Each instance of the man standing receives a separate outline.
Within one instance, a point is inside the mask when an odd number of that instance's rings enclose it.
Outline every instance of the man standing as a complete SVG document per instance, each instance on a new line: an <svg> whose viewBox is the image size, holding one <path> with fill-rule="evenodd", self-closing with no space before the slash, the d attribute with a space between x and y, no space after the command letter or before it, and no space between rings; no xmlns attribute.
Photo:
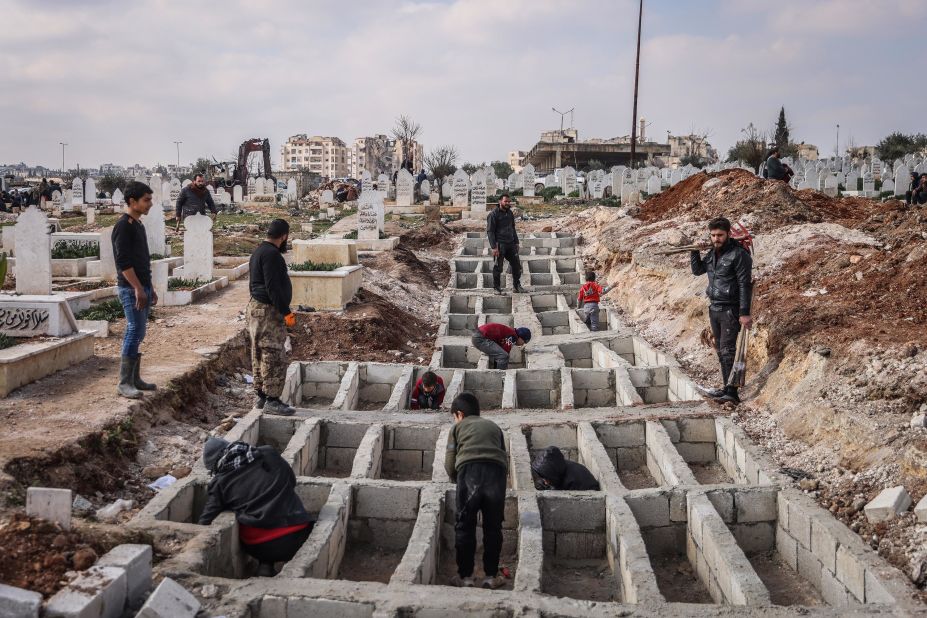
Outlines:
<svg viewBox="0 0 927 618"><path fill-rule="evenodd" d="M731 224L726 218L714 218L708 225L712 248L702 257L696 249L690 252L691 272L697 276L708 273L708 284L706 291L709 301L709 312L710 324L721 366L723 388L712 390L709 394L722 402L739 403L738 388L728 384L736 353L736 343L741 327L749 329L752 325L751 311L752 289L752 257L737 241L730 238Z"/></svg>
<svg viewBox="0 0 927 618"><path fill-rule="evenodd" d="M210 192L206 187L205 179L203 173L196 173L191 183L182 189L177 200L175 209L176 223L176 229L179 230L180 224L186 217L198 214L206 214L207 208L212 214L213 219L218 212Z"/></svg>
<svg viewBox="0 0 927 618"><path fill-rule="evenodd" d="M286 364L284 346L287 335L286 327L295 327L295 317L289 306L292 299L292 288L283 254L286 250L289 230L289 223L282 219L275 219L270 223L266 238L254 251L250 259L250 275L249 286L251 298L247 307L246 315L251 344L252 371L257 398L256 407L264 409L266 413L288 416L295 412L294 408L283 403L280 399L283 389L286 371Z"/></svg>
<svg viewBox="0 0 927 618"><path fill-rule="evenodd" d="M501 286L501 277L504 260L508 261L511 268L514 291L520 293L525 291L520 284L520 279L522 272L519 255L519 241L515 227L515 219L511 209L511 201L508 194L504 192L499 201L498 206L487 215L487 235L494 259L493 274L494 289L498 293L502 293Z"/></svg>
<svg viewBox="0 0 927 618"><path fill-rule="evenodd" d="M144 183L133 181L127 184L125 192L126 211L113 228L111 238L117 272L118 293L126 318L126 326L121 356L120 380L117 390L119 395L133 399L142 398L142 391L156 391L156 386L140 379L140 359L139 347L145 336L150 308L157 304L158 298L152 287L149 249L145 229L139 218L148 213L152 206L152 189Z"/></svg>

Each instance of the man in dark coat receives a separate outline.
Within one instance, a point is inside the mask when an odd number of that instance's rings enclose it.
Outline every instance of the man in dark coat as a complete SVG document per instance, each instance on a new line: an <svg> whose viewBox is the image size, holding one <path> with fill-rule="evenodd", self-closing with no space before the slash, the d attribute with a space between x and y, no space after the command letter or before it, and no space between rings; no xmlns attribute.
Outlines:
<svg viewBox="0 0 927 618"><path fill-rule="evenodd" d="M522 271L519 255L519 241L515 226L515 217L511 210L511 201L508 194L502 194L498 206L487 215L487 236L494 260L493 273L493 282L495 291L501 294L501 277L505 260L510 264L514 291L520 293L524 291L520 283Z"/></svg>
<svg viewBox="0 0 927 618"><path fill-rule="evenodd" d="M535 485L538 490L583 490L600 491L600 484L586 467L578 463L567 460L557 446L549 446L537 455L531 465L532 472L535 477Z"/></svg>
<svg viewBox="0 0 927 618"><path fill-rule="evenodd" d="M239 533L242 549L261 563L257 576L275 576L274 563L289 561L309 536L315 519L307 512L295 491L296 482L293 470L272 446L256 447L243 442L230 443L222 438L210 437L204 445L203 460L208 471L213 475L208 485L206 503L197 523L208 526L223 511L234 511L239 525Z"/></svg>

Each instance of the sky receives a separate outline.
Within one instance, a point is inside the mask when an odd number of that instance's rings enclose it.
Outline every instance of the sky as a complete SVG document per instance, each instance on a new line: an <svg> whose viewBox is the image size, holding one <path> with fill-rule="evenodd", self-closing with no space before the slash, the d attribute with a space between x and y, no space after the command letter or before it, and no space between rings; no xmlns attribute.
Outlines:
<svg viewBox="0 0 927 618"><path fill-rule="evenodd" d="M460 162L504 160L511 149L529 150L543 130L560 128L560 116L551 110L575 108L573 121L581 139L628 135L631 129L637 0L360 0L346 1L280 0L0 0L0 163L24 162L58 168L64 141L66 165L176 163L178 140L182 164L202 156L231 159L245 138L270 138L274 165L279 165L280 146L290 134L334 135L350 144L356 137L387 132L403 113L421 124L425 152L441 145L456 146ZM724 154L750 122L769 131L784 105L794 140L816 144L823 154L833 154L840 124L840 144L871 145L892 131L926 132L927 80L917 73L926 46L927 0L644 0L639 112L648 122L647 135L659 141L672 134L701 133Z"/></svg>

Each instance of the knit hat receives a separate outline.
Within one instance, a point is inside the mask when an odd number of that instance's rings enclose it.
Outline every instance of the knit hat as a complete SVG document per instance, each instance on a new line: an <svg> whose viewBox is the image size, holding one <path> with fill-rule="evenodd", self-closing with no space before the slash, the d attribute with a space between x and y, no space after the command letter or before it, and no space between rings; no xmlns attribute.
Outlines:
<svg viewBox="0 0 927 618"><path fill-rule="evenodd" d="M222 438L214 437L209 437L204 445L203 452L203 461L208 471L213 472L224 451L231 444Z"/></svg>
<svg viewBox="0 0 927 618"><path fill-rule="evenodd" d="M520 327L516 328L516 332L519 338L520 338L526 343L530 342L532 334L530 330L526 327Z"/></svg>

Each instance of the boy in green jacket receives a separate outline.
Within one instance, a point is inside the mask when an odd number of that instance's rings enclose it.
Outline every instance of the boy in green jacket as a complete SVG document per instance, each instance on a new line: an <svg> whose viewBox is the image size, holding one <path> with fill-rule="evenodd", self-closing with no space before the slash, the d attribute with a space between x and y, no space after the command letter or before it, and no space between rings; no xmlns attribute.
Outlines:
<svg viewBox="0 0 927 618"><path fill-rule="evenodd" d="M503 586L506 580L498 574L501 549L508 459L502 430L492 421L481 418L479 401L473 394L464 392L453 400L451 408L455 423L448 440L445 462L446 470L451 480L457 482L456 503L455 544L458 574L453 583L462 587L473 587L474 560L476 549L476 532L477 512L482 513L483 529L483 564L485 578L480 586L493 589Z"/></svg>

